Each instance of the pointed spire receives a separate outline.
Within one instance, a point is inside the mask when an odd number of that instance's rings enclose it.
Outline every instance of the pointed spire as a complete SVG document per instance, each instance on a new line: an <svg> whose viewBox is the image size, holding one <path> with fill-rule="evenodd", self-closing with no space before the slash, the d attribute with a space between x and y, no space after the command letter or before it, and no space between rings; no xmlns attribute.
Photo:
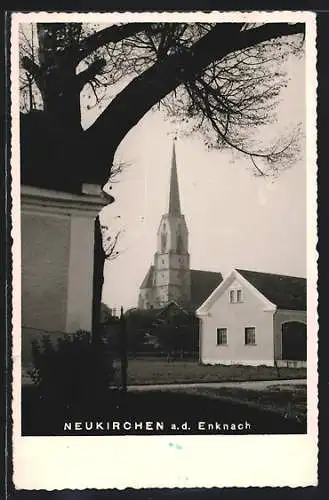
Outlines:
<svg viewBox="0 0 329 500"><path fill-rule="evenodd" d="M168 215L181 215L180 206L179 189L178 184L177 169L176 162L175 139L173 145L172 159L171 170L170 185L169 204L169 208Z"/></svg>

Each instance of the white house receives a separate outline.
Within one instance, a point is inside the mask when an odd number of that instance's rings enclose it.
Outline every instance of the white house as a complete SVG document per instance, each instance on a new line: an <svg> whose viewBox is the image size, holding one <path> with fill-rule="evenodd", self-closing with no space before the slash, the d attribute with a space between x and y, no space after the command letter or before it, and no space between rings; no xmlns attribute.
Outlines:
<svg viewBox="0 0 329 500"><path fill-rule="evenodd" d="M196 314L200 321L200 361L204 364L232 364L255 365L284 366L306 366L306 353L307 349L306 330L306 279L302 278L244 270L235 269L224 279L198 309Z"/></svg>

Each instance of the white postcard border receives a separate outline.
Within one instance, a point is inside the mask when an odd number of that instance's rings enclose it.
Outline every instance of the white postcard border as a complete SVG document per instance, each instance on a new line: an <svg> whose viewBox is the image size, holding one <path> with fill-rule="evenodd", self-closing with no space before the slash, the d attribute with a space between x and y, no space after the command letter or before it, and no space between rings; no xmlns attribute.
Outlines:
<svg viewBox="0 0 329 500"><path fill-rule="evenodd" d="M259 12L123 13L98 14L54 13L39 12L35 13L12 13L11 55L12 123L12 144L13 304L13 452L14 484L17 489L84 489L180 487L216 487L285 486L296 487L317 485L317 438L318 434L317 387L317 297L317 256L316 197L317 193L316 174L316 33L315 14L311 12ZM307 301L308 337L308 431L306 435L208 436L162 436L138 437L134 436L114 437L22 437L20 421L21 401L21 310L20 193L19 144L18 25L22 22L77 21L83 22L162 21L191 21L210 20L220 22L234 21L257 22L306 22L307 120L307 242L308 262L307 267L308 289Z"/></svg>

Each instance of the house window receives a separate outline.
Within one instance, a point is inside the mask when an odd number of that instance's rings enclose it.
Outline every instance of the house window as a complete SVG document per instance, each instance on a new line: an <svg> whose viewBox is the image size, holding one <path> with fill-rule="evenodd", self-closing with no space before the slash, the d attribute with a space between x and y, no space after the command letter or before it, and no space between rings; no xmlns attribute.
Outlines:
<svg viewBox="0 0 329 500"><path fill-rule="evenodd" d="M242 301L242 290L240 289L234 290L236 289L231 289L229 293L230 303L241 303Z"/></svg>
<svg viewBox="0 0 329 500"><path fill-rule="evenodd" d="M245 330L245 345L254 345L256 344L255 339L255 327L246 327Z"/></svg>
<svg viewBox="0 0 329 500"><path fill-rule="evenodd" d="M217 328L217 345L227 345L227 328Z"/></svg>

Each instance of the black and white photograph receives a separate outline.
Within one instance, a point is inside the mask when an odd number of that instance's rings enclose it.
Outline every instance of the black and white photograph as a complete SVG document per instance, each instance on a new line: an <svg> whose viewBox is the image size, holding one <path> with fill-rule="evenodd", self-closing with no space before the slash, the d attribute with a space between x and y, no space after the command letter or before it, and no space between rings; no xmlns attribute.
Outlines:
<svg viewBox="0 0 329 500"><path fill-rule="evenodd" d="M98 14L12 13L11 54L12 117L13 279L14 474L16 487L38 489L137 486L162 486L158 470L146 485L143 468L106 480L97 464L109 449L118 451L117 465L158 453L169 477L162 485L183 486L310 486L317 482L317 363L316 100L315 17L309 12L217 13L118 13ZM196 464L207 464L218 453L226 474L215 474L214 463L202 474ZM256 456L257 464L273 464L262 474L249 475ZM95 468L77 462L84 452L94 456ZM60 474L45 474L46 467L60 467ZM242 474L235 478L233 462Z"/></svg>

